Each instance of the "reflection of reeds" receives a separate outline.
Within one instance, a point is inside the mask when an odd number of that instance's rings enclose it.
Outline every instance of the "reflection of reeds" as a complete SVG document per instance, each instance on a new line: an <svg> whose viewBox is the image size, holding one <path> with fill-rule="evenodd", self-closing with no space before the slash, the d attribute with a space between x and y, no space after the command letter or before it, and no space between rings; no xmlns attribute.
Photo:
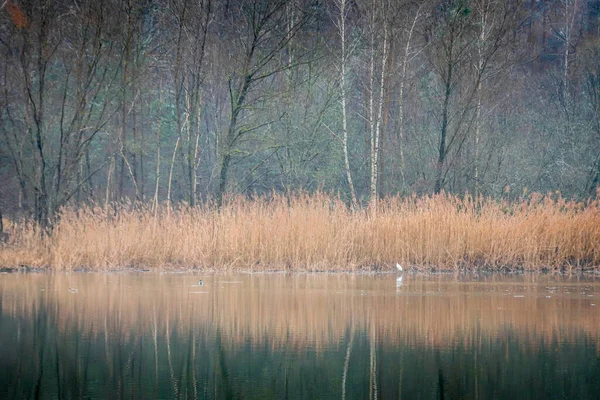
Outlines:
<svg viewBox="0 0 600 400"><path fill-rule="evenodd" d="M448 277L430 280L410 276L400 295L396 293L393 276L311 275L284 276L274 275L261 276L245 275L232 277L217 275L205 277L207 293L190 293L196 277L181 275L122 275L71 274L67 275L4 275L0 281L2 315L29 318L36 318L42 306L46 313L54 313L60 330L75 328L92 334L116 337L146 332L156 341L156 336L165 335L169 346L172 332L187 335L192 331L211 333L218 331L230 343L270 343L273 347L310 348L322 349L343 340L349 329L367 331L370 339L400 342L410 346L435 347L439 346L472 345L484 337L493 338L511 329L520 335L564 342L583 334L595 343L600 343L600 305L598 284L530 277L505 282L492 280L464 283ZM78 294L69 293L68 287L78 287ZM174 364L169 360L172 375Z"/></svg>
<svg viewBox="0 0 600 400"><path fill-rule="evenodd" d="M269 269L352 270L364 268L391 268L397 261L411 267L432 267L445 269L487 267L496 268L555 269L579 267L597 267L600 263L600 200L584 203L566 201L559 196L533 197L516 203L510 203L441 194L433 197L392 198L382 201L376 215L370 215L367 210L350 211L342 201L324 195L284 197L252 200L233 198L219 212L210 206L152 209L128 205L63 210L50 236L40 234L35 225L29 222L12 225L11 244L0 247L0 265L15 266L49 267L58 270L82 267L94 269L119 269L125 267L165 267L261 270Z"/></svg>

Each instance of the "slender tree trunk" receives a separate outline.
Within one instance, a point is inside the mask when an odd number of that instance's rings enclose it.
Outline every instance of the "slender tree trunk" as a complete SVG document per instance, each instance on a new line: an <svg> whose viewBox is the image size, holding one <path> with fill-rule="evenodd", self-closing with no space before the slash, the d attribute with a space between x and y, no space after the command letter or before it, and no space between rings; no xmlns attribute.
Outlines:
<svg viewBox="0 0 600 400"><path fill-rule="evenodd" d="M134 168L128 160L126 155L126 151L122 148L122 158L125 163L128 172L134 187L135 195L135 200L137 201L141 201L139 194L140 193L139 189L135 175Z"/></svg>
<svg viewBox="0 0 600 400"><path fill-rule="evenodd" d="M236 131L238 118L241 112L252 81L252 75L247 75L243 82L236 98L232 100L233 106L227 134L222 152L221 158L218 189L217 196L217 204L219 208L222 206L223 197L226 187L231 159L231 152L239 135ZM251 51L247 57L245 65L246 65L245 71L250 70L250 64L253 57L253 51Z"/></svg>
<svg viewBox="0 0 600 400"><path fill-rule="evenodd" d="M377 366L376 343L376 333L374 325L370 329L369 337L370 351L370 375L369 379L370 383L369 400L376 400L378 397L377 371Z"/></svg>
<svg viewBox="0 0 600 400"><path fill-rule="evenodd" d="M349 366L351 352L352 350L354 338L354 322L351 322L352 326L351 327L349 343L348 343L345 357L344 366L342 377L342 400L345 400L346 396L346 384Z"/></svg>
<svg viewBox="0 0 600 400"><path fill-rule="evenodd" d="M140 97L140 109L141 127L140 134L139 157L139 172L140 172L139 176L140 194L142 201L146 200L145 199L145 186L144 155L145 141L144 116L144 112L143 101Z"/></svg>
<svg viewBox="0 0 600 400"><path fill-rule="evenodd" d="M444 88L445 88L442 112L442 123L441 127L439 148L437 165L436 168L436 179L434 189L435 194L440 193L443 186L443 170L447 152L446 142L448 126L449 103L452 89L453 62L452 55L452 48L450 51L447 66L447 73Z"/></svg>
<svg viewBox="0 0 600 400"><path fill-rule="evenodd" d="M160 182L161 151L161 141L162 119L162 110L163 106L162 99L162 82L159 86L158 112L158 116L156 136L157 144L156 167L156 171L155 188L153 200L154 205L155 209L158 205L158 198Z"/></svg>
<svg viewBox="0 0 600 400"><path fill-rule="evenodd" d="M185 150L187 154L185 156L185 165L184 165L188 187L188 203L193 207L195 203L195 190L193 181L195 160L191 128L192 130L192 119L190 115L192 111L192 105L190 95L186 92L186 106L184 123L185 129L185 140L186 146Z"/></svg>
<svg viewBox="0 0 600 400"><path fill-rule="evenodd" d="M385 173L386 169L385 160L386 153L385 149L386 145L386 133L389 119L390 103L390 90L388 89L391 85L391 74L386 72L383 86L385 91L381 124L379 151L379 169L378 176L379 196L384 197L388 192L385 182ZM385 62L387 67L387 71L393 71L393 39L390 35L389 41L387 59Z"/></svg>
<svg viewBox="0 0 600 400"><path fill-rule="evenodd" d="M219 181L219 188L217 196L217 205L221 208L223 201L223 195L226 188L226 184L231 160L231 156L228 152L222 156L221 166L220 170Z"/></svg>
<svg viewBox="0 0 600 400"><path fill-rule="evenodd" d="M85 160L87 173L86 176L89 176L89 180L88 187L89 198L94 199L95 194L93 176L91 168L90 154L89 147L87 147L85 153Z"/></svg>
<svg viewBox="0 0 600 400"><path fill-rule="evenodd" d="M83 163L79 162L77 166L76 178L77 186L75 190L75 195L76 203L78 207L81 202L81 186L80 182L82 182L82 178L83 174L82 170L83 168Z"/></svg>
<svg viewBox="0 0 600 400"><path fill-rule="evenodd" d="M115 168L115 160L114 156L111 156L107 172L107 178L105 194L105 206L107 206L111 200L110 195L111 183L112 175Z"/></svg>
<svg viewBox="0 0 600 400"><path fill-rule="evenodd" d="M47 162L45 150L45 95L45 84L47 64L45 53L49 50L47 45L48 31L48 15L43 11L36 34L38 41L34 47L27 39L24 45L28 50L38 47L35 55L37 72L30 71L27 57L21 57L21 67L25 82L24 88L27 101L27 112L26 119L32 116L34 120L27 123L30 138L35 150L34 160L36 159L33 185L34 195L34 214L36 222L45 228L48 224L49 204L49 194L46 180L47 168ZM35 75L36 80L31 79L31 75Z"/></svg>
<svg viewBox="0 0 600 400"><path fill-rule="evenodd" d="M340 18L339 25L341 41L341 91L342 113L343 141L344 162L346 175L351 196L352 206L357 209L358 206L350 166L348 150L348 135L347 112L346 83L346 61L347 57L346 50L346 0L340 0L339 4L340 14Z"/></svg>
<svg viewBox="0 0 600 400"><path fill-rule="evenodd" d="M420 14L421 8L420 6L416 13L411 26L405 46L401 70L399 93L398 127L399 149L400 168L402 187L406 187L406 178L405 173L406 167L404 153L404 89L407 76L407 68L409 60L409 54L413 32Z"/></svg>
<svg viewBox="0 0 600 400"><path fill-rule="evenodd" d="M170 208L171 202L171 194L172 182L173 172L175 161L175 160L180 142L180 137L178 137L173 152L170 168L168 180L167 197L167 202Z"/></svg>
<svg viewBox="0 0 600 400"><path fill-rule="evenodd" d="M571 108L569 90L569 77L570 49L571 39L577 7L577 0L575 0L571 5L571 0L564 0L564 14L565 19L564 44L563 76L562 89L565 114L565 134L571 144L573 143L571 136Z"/></svg>
<svg viewBox="0 0 600 400"><path fill-rule="evenodd" d="M478 79L476 88L477 94L476 112L475 121L474 152L474 194L476 198L479 195L480 189L479 162L480 154L480 147L481 127L482 123L481 118L483 87L482 79ZM483 52L483 45L486 40L487 18L487 3L484 1L481 7L480 24L480 30L478 50L477 69L477 75L481 77L484 65Z"/></svg>
<svg viewBox="0 0 600 400"><path fill-rule="evenodd" d="M599 196L600 194L600 153L596 157L596 158L590 171L587 188L588 192L590 196L595 196L593 195Z"/></svg>
<svg viewBox="0 0 600 400"><path fill-rule="evenodd" d="M388 47L388 33L387 18L384 18L383 47L381 58L381 71L379 79L377 113L376 118L374 115L375 75L375 19L374 15L375 11L375 5L373 1L373 12L371 28L371 61L370 65L371 93L369 105L369 115L371 127L371 171L370 194L370 207L372 212L376 212L378 199L377 187L379 167L379 150L381 134L381 125L385 94L385 81Z"/></svg>
<svg viewBox="0 0 600 400"><path fill-rule="evenodd" d="M118 200L122 200L124 198L125 182L126 169L125 160L123 153L124 152L119 152L121 153L119 169L119 173L118 194Z"/></svg>
<svg viewBox="0 0 600 400"><path fill-rule="evenodd" d="M133 10L130 2L128 0L127 9L127 34L125 41L123 68L122 76L121 121L120 144L120 151L121 155L119 183L119 200L124 198L126 166L128 163L126 159L127 155L127 151L126 147L127 141L127 106L128 86L130 82L129 75L129 66L133 35Z"/></svg>
<svg viewBox="0 0 600 400"><path fill-rule="evenodd" d="M178 138L176 147L179 145L184 134L184 127L185 123L188 119L186 109L186 119L182 120L182 98L185 94L184 88L185 78L182 74L182 56L184 43L183 42L184 27L187 10L187 4L184 0L181 12L179 16L179 23L176 47L176 52L174 68L175 102L176 121ZM186 171L186 164L185 143L181 143L182 148L180 155L181 160L180 161L184 179L188 178ZM173 165L171 165L169 184L172 174ZM168 201L170 204L170 190L168 190ZM188 195L189 193L189 185L188 187ZM176 153L174 151L174 158Z"/></svg>
<svg viewBox="0 0 600 400"><path fill-rule="evenodd" d="M139 144L141 147L141 143L138 142L137 131L137 111L135 102L136 102L137 95L134 95L132 101L131 107L132 121L132 138L134 146L131 152L131 167L130 165L131 175L134 186L136 189L136 198L141 201L141 192L139 189L139 180L137 164L137 153L135 149ZM133 80L135 83L135 76Z"/></svg>
<svg viewBox="0 0 600 400"><path fill-rule="evenodd" d="M375 124L374 107L375 85L375 1L371 1L370 37L369 87L368 113L370 149L369 147L370 157L370 201L369 206L374 213L376 206L376 171L377 165L376 160L377 156L376 149L376 137Z"/></svg>
<svg viewBox="0 0 600 400"><path fill-rule="evenodd" d="M481 119L482 97L481 91L482 89L482 84L480 80L477 87L478 95L476 109L475 133L474 140L474 194L476 198L479 195L480 189L479 162L480 156L480 147L481 125Z"/></svg>
<svg viewBox="0 0 600 400"><path fill-rule="evenodd" d="M198 173L198 169L200 165L199 148L199 142L201 134L201 119L202 101L197 105L196 126L196 133L194 149L193 157L194 161L193 168L193 175L192 190L194 201L197 195Z"/></svg>

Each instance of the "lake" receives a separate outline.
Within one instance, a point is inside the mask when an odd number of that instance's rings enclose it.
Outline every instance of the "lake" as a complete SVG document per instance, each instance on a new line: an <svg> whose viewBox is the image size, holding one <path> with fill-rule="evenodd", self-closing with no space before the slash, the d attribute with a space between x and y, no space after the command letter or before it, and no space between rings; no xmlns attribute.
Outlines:
<svg viewBox="0 0 600 400"><path fill-rule="evenodd" d="M287 274L95 273L41 274L0 274L0 399L27 398L300 399L600 399L600 279L538 275L403 275L399 281L395 274Z"/></svg>

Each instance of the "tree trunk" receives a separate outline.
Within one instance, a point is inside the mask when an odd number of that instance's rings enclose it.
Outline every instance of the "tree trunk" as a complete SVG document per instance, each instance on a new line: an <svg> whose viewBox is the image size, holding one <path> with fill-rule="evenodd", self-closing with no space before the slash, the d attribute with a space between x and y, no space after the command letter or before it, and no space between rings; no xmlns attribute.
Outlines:
<svg viewBox="0 0 600 400"><path fill-rule="evenodd" d="M171 161L170 170L168 179L167 198L167 202L170 208L171 202L171 194L172 182L173 172L175 161L176 156L177 154L180 141L180 138L178 137L176 142Z"/></svg>
<svg viewBox="0 0 600 400"><path fill-rule="evenodd" d="M477 102L476 106L474 148L474 194L476 198L479 194L480 188L480 183L479 168L481 127L482 91L482 79L478 79L476 88ZM478 56L477 63L477 73L480 78L481 76L484 65L483 52L483 45L486 40L487 10L484 4L481 9L479 43L477 51Z"/></svg>
<svg viewBox="0 0 600 400"><path fill-rule="evenodd" d="M420 15L421 5L416 13L411 26L406 43L402 63L399 92L398 101L399 101L398 120L399 157L400 161L400 170L402 187L406 187L406 177L405 173L406 167L404 153L404 89L407 76L407 68L409 60L409 54L413 33L418 19Z"/></svg>
<svg viewBox="0 0 600 400"><path fill-rule="evenodd" d="M444 165L447 154L446 140L447 136L448 124L449 104L452 86L453 62L451 55L452 49L450 49L450 56L447 65L447 74L445 84L445 91L442 112L442 122L440 136L438 159L436 167L436 179L434 189L435 194L440 193L440 192L444 185L443 172Z"/></svg>
<svg viewBox="0 0 600 400"><path fill-rule="evenodd" d="M371 130L371 169L370 192L370 207L372 212L376 212L378 199L377 187L379 167L379 149L381 133L381 124L383 108L385 96L385 80L388 46L388 32L387 19L384 19L383 46L383 51L381 57L381 71L378 88L379 97L377 107L377 116L374 115L375 75L375 6L373 1L373 6L371 22L371 47L370 76L371 90L369 102L369 119Z"/></svg>
<svg viewBox="0 0 600 400"><path fill-rule="evenodd" d="M223 205L223 197L226 187L227 180L229 167L230 167L231 156L228 151L227 153L223 154L221 163L220 168L219 183L217 195L217 204L219 208Z"/></svg>
<svg viewBox="0 0 600 400"><path fill-rule="evenodd" d="M156 167L156 171L155 188L153 200L154 206L156 210L158 203L158 199L160 179L161 150L161 140L162 118L162 110L163 106L162 97L162 82L159 86L158 111L158 116L156 136L157 144Z"/></svg>
<svg viewBox="0 0 600 400"><path fill-rule="evenodd" d="M340 0L339 6L340 12L340 20L339 25L341 41L341 93L342 110L343 146L345 170L350 192L353 209L358 207L350 166L348 150L348 136L347 113L346 82L346 18L346 0Z"/></svg>
<svg viewBox="0 0 600 400"><path fill-rule="evenodd" d="M115 168L115 160L114 156L111 156L108 168L107 174L107 178L105 196L105 206L107 206L111 200L110 194L112 175Z"/></svg>

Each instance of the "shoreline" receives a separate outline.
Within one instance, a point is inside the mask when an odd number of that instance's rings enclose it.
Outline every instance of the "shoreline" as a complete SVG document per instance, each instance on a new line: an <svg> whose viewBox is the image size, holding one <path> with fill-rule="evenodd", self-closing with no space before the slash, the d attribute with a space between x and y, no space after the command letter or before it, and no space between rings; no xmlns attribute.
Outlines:
<svg viewBox="0 0 600 400"><path fill-rule="evenodd" d="M495 268L462 268L458 269L428 268L409 268L400 273L393 269L369 269L365 268L351 269L280 269L275 268L262 270L254 270L246 268L231 268L223 269L215 268L173 267L155 268L133 267L102 269L87 267L81 267L69 269L58 269L50 267L42 267L20 266L16 267L0 266L0 274L61 274L65 273L90 274L102 273L113 274L187 274L191 275L204 274L224 274L259 275L286 274L293 275L343 275L372 276L383 275L408 276L447 276L451 275L466 276L525 276L529 275L542 276L555 276L568 277L572 276L595 277L600 277L600 267L586 269L576 268L569 270L564 269L559 271L548 269L505 268L501 269Z"/></svg>

